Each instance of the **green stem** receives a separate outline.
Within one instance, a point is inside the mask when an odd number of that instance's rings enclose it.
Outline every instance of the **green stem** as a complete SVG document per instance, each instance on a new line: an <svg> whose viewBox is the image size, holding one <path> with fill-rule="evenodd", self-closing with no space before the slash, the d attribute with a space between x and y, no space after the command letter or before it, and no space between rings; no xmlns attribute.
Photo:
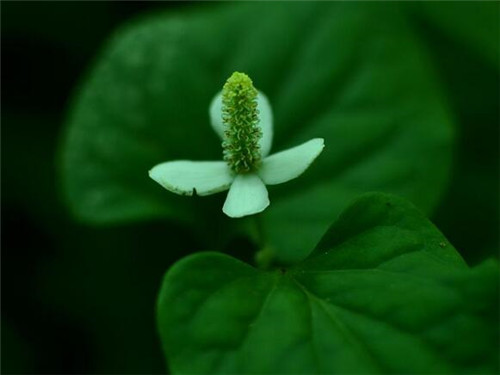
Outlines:
<svg viewBox="0 0 500 375"><path fill-rule="evenodd" d="M267 244L265 233L260 215L253 216L253 220L255 231L256 238L259 248L254 257L257 267L261 269L268 269L272 266L274 259L274 252L271 246Z"/></svg>

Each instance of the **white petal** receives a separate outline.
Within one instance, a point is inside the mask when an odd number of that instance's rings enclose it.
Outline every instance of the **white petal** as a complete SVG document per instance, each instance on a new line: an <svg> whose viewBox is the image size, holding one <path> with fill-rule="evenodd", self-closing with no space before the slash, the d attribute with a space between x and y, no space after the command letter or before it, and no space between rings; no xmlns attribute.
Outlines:
<svg viewBox="0 0 500 375"><path fill-rule="evenodd" d="M267 98L263 93L259 92L257 97L260 121L259 124L262 130L263 135L259 142L261 150L261 155L264 157L268 155L271 149L273 134L273 116L270 104ZM224 134L224 125L222 121L222 92L219 92L213 99L210 105L209 111L210 121L213 128L217 135L223 140Z"/></svg>
<svg viewBox="0 0 500 375"><path fill-rule="evenodd" d="M224 133L224 126L222 120L222 92L219 92L213 99L210 105L209 110L210 122L213 129L220 138L223 139Z"/></svg>
<svg viewBox="0 0 500 375"><path fill-rule="evenodd" d="M269 205L268 192L262 180L256 174L247 174L243 175L237 175L230 189L223 207L223 212L230 217L235 218L241 217L258 213L264 210Z"/></svg>
<svg viewBox="0 0 500 375"><path fill-rule="evenodd" d="M272 185L286 182L295 178L302 174L322 151L324 147L324 140L321 138L316 138L292 148L272 155L264 159L258 173L266 185Z"/></svg>
<svg viewBox="0 0 500 375"><path fill-rule="evenodd" d="M229 188L234 178L227 164L222 161L186 161L182 160L162 163L155 166L149 172L149 176L165 188L170 191L177 194L190 196L194 193L202 196L211 194L226 190Z"/></svg>
<svg viewBox="0 0 500 375"><path fill-rule="evenodd" d="M259 92L258 97L258 105L260 122L259 123L261 127L263 135L259 142L262 157L266 157L269 153L271 149L272 142L273 136L273 115L271 106L268 99L263 93Z"/></svg>

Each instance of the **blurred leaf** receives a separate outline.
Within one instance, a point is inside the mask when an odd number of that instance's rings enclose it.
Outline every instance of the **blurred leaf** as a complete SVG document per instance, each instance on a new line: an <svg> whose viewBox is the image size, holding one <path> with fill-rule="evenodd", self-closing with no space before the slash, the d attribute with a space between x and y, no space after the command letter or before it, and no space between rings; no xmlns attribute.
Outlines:
<svg viewBox="0 0 500 375"><path fill-rule="evenodd" d="M263 215L265 233L280 259L290 262L303 258L347 202L362 192L377 190L404 195L427 213L435 206L447 180L450 161L451 131L449 116L443 104L425 53L421 49L397 7L384 4L342 3L256 3L213 7L208 10L172 16L160 15L132 25L118 32L108 45L80 91L69 120L63 155L63 177L69 203L77 215L92 222L109 222L135 220L160 216L190 222L201 217L203 223L224 221L217 232L227 232L227 221L221 211L224 194L206 198L187 199L165 191L148 179L147 170L157 163L174 159L216 160L221 158L220 143L208 124L208 104L234 70L246 71L258 87L269 96L275 112L275 152L293 146L315 137L325 137L326 149L306 174L293 182L271 189L271 206Z"/></svg>
<svg viewBox="0 0 500 375"><path fill-rule="evenodd" d="M369 194L354 202L330 229L315 250L300 264L288 270L261 271L230 257L217 253L199 253L183 259L167 272L159 298L158 323L166 355L173 373L434 373L488 373L498 371L498 327L494 323L498 313L498 266L492 261L475 268L468 268L455 250L431 223L410 204L399 198L381 194Z"/></svg>
<svg viewBox="0 0 500 375"><path fill-rule="evenodd" d="M493 64L496 68L500 67L499 62L499 57L500 47L499 43L500 27L500 7L498 2L458 2L454 3L440 2L420 2L417 4L411 4L418 7L427 20L445 33L451 38L455 39L462 46L473 51L487 61Z"/></svg>
<svg viewBox="0 0 500 375"><path fill-rule="evenodd" d="M499 119L500 88L498 84L500 78L498 68L482 55L477 49L487 43L467 44L467 37L457 33L446 32L438 22L438 18L432 19L423 12L413 12L414 23L420 36L428 47L439 73L456 118L456 143L451 181L443 199L431 218L441 230L470 264L475 264L491 256L498 256L499 241L498 232L499 224L500 159L498 143L500 135ZM456 23L456 27L464 27L474 20L478 23L476 29L469 25L472 33L482 30L483 39L493 40L489 51L497 53L500 46L500 35L498 31L498 21L500 13L492 8L498 4L482 2L470 3L431 3L419 2L411 5L432 9L438 8Z"/></svg>

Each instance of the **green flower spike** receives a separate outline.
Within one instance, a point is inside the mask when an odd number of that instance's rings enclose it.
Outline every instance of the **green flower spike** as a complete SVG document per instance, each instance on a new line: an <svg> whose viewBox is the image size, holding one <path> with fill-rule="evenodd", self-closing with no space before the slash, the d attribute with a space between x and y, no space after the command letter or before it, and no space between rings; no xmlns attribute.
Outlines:
<svg viewBox="0 0 500 375"><path fill-rule="evenodd" d="M261 160L261 156L258 142L262 136L262 132L259 126L259 121L257 105L258 92L254 87L251 80L246 74L235 72L227 81L222 90L222 120L225 127L224 136L224 140L222 144L224 159L235 173L239 174L251 172L257 169Z"/></svg>
<svg viewBox="0 0 500 375"><path fill-rule="evenodd" d="M272 110L267 98L253 86L251 79L244 73L235 72L227 81L221 93L217 94L211 103L209 111L212 127L222 140L223 156L224 161L172 161L158 164L149 171L149 176L169 191L183 195L191 195L195 193L201 196L208 195L230 189L223 207L223 212L230 217L237 218L262 212L270 204L266 185L280 184L296 178L304 172L324 148L324 139L315 138L293 148L268 156L271 148L273 129Z"/></svg>

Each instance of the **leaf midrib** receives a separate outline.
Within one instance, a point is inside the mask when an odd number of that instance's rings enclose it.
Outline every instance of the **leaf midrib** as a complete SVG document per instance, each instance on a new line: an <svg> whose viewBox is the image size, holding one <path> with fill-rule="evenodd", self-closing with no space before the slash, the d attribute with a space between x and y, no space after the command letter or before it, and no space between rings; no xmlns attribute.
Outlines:
<svg viewBox="0 0 500 375"><path fill-rule="evenodd" d="M262 315L262 313L270 300L273 293L277 288L281 278L276 273L274 282L270 286L269 291L265 294L258 312L253 319L249 322L243 337L239 342L239 344L231 348L232 352L236 351L245 345L250 331L255 325ZM256 272L256 274L237 277L228 283L222 285L207 296L203 300L197 308L197 313L191 318L191 322L195 320L197 315L209 301L219 294L223 290L230 287L243 280L259 278L264 274ZM220 364L224 359L226 352L220 351L217 359L212 364L210 373L218 373L217 370Z"/></svg>
<svg viewBox="0 0 500 375"><path fill-rule="evenodd" d="M368 359L380 373L385 373L389 370L379 361L366 344L355 334L350 330L337 318L333 316L330 311L323 306L323 300L312 293L294 278L292 278L293 282L297 285L299 289L306 297L309 303L309 310L312 317L312 303L316 302L329 318L343 336L346 337L346 341L350 342L362 350L360 351L365 354ZM313 330L311 326L311 341L313 341ZM318 363L318 369L320 366Z"/></svg>
<svg viewBox="0 0 500 375"><path fill-rule="evenodd" d="M310 302L310 307L312 310L311 302L315 301L331 319L334 324L340 327L344 327L351 337L355 338L356 344L358 347L362 348L364 352L375 365L379 368L381 373L391 373L392 369L388 368L376 357L365 343L350 330L336 317L332 315L325 305L327 303L320 297L309 290L297 280L294 277L293 280L299 288L306 296ZM447 360L439 355L439 351L427 340L424 338L407 331L391 322L372 315L367 314L364 312L355 310L349 307L344 306L340 306L332 302L328 303L339 309L348 311L354 314L363 316L366 319L389 326L397 332L405 336L409 336L420 341L429 352L434 354L436 358L440 360L443 367L448 367ZM340 329L339 331L343 333Z"/></svg>

